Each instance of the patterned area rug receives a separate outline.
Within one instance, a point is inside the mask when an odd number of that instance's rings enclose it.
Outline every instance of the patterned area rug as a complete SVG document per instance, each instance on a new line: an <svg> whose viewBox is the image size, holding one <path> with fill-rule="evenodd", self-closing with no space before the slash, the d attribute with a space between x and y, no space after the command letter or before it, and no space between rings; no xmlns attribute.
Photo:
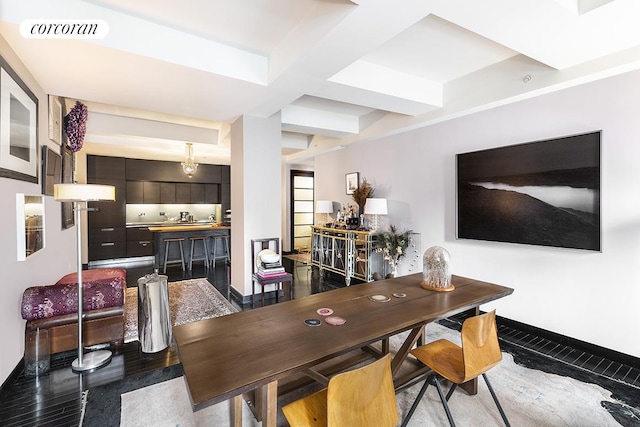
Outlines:
<svg viewBox="0 0 640 427"><path fill-rule="evenodd" d="M209 282L205 279L191 279L187 280L169 283L169 299L172 325L175 326L238 312L225 297ZM138 330L137 326L138 316L138 306L137 287L131 287L126 289L125 312L126 316L125 331L125 343L138 340Z"/></svg>

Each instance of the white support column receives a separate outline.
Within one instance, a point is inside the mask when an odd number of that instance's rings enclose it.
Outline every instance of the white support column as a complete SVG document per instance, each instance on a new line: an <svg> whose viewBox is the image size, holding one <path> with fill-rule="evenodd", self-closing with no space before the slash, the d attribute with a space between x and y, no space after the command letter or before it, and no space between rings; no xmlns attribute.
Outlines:
<svg viewBox="0 0 640 427"><path fill-rule="evenodd" d="M280 112L266 119L247 116L240 117L231 125L231 213L232 217L231 250L232 265L231 284L241 295L251 295L251 255L250 240L259 238L282 237L282 186L281 125Z"/></svg>

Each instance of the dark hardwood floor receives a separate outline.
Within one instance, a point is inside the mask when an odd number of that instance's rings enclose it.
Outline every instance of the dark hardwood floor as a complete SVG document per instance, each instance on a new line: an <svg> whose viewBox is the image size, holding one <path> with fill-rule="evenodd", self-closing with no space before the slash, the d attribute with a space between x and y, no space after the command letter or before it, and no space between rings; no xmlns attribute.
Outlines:
<svg viewBox="0 0 640 427"><path fill-rule="evenodd" d="M23 375L21 362L0 389L0 426L77 426L81 420L84 395L85 390L102 388L127 381L145 387L149 381L157 382L165 380L163 371L170 367L179 368L179 360L172 348L153 354L141 353L137 341L126 344L115 352L110 364L94 372L78 374L72 372L70 366L76 355L75 351L53 355L51 359L51 369L49 373L38 378L27 378ZM511 323L499 321L499 333L503 350L512 353L517 362L529 367L575 378L587 382L596 383L609 390L622 402L620 406L607 408L622 426L640 425L640 367L635 360L613 360L567 344L563 340L536 335L535 331L525 330ZM167 273L170 282L187 279L205 277L240 310L252 309L249 304L244 304L233 297L227 282L227 273L223 262L219 262L215 269L206 269L201 265L195 265L192 272L182 272L179 266L169 267ZM294 299L345 285L339 278L328 276L321 280L317 271L310 271L304 265L293 270L293 264L285 262L286 270L294 273ZM152 264L129 263L118 265L127 270L127 286L137 286L137 279L153 271ZM85 422L85 425L113 425L119 423L118 398L114 409L105 406L109 423ZM458 328L463 320L459 317L440 322L450 327ZM180 375L174 369L170 375Z"/></svg>

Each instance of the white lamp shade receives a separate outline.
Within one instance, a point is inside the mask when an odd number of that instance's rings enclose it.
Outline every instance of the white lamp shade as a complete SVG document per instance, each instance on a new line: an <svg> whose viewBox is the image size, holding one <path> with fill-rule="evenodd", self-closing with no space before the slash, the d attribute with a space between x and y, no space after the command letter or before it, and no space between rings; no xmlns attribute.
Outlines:
<svg viewBox="0 0 640 427"><path fill-rule="evenodd" d="M316 213L333 213L333 203L332 201L322 200L318 200L316 203Z"/></svg>
<svg viewBox="0 0 640 427"><path fill-rule="evenodd" d="M367 198L364 211L365 214L378 215L387 215L388 212L387 207L387 199L383 198Z"/></svg>
<svg viewBox="0 0 640 427"><path fill-rule="evenodd" d="M110 185L84 184L54 184L54 196L55 200L72 202L75 201L115 201L115 187Z"/></svg>

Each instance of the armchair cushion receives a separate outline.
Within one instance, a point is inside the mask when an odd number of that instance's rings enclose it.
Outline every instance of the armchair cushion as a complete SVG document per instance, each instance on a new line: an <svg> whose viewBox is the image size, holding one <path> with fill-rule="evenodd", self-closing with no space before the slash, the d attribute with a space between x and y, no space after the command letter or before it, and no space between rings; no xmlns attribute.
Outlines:
<svg viewBox="0 0 640 427"><path fill-rule="evenodd" d="M77 273L71 273L60 279L55 285L35 286L26 289L23 294L21 312L23 320L32 320L77 313L78 302L77 287ZM123 307L126 287L126 271L122 269L106 269L83 270L83 311L89 311L113 307Z"/></svg>

